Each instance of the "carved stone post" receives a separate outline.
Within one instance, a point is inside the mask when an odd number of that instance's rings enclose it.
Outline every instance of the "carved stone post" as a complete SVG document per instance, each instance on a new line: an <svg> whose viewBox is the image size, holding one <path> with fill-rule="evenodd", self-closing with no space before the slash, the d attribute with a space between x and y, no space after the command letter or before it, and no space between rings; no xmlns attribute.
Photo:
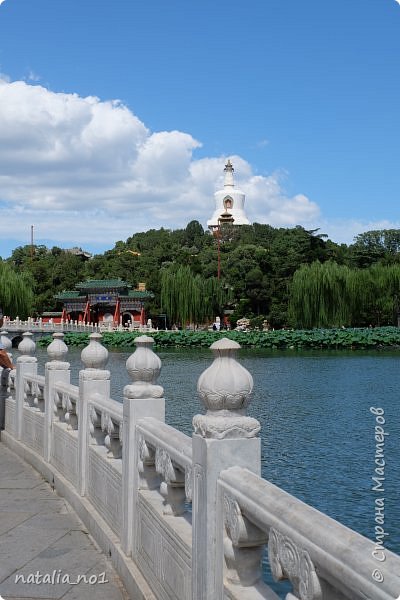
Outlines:
<svg viewBox="0 0 400 600"><path fill-rule="evenodd" d="M47 462L50 462L51 458L52 432L54 414L56 410L54 400L54 386L55 382L70 383L70 364L63 360L66 356L68 352L68 346L63 342L64 333L53 333L53 340L47 348L47 353L50 360L45 366L45 386L44 390L45 406L44 450L44 457Z"/></svg>
<svg viewBox="0 0 400 600"><path fill-rule="evenodd" d="M161 371L161 361L152 349L154 339L145 335L135 338L136 351L128 358L126 366L133 383L124 387L123 423L124 439L123 447L122 502L123 509L122 548L126 554L135 556L137 552L138 526L138 490L145 487L152 488L158 479L155 469L155 458L154 453L137 434L136 425L140 418L151 417L165 422L165 401L163 395L164 391L162 387L155 384Z"/></svg>
<svg viewBox="0 0 400 600"><path fill-rule="evenodd" d="M36 345L32 339L32 332L25 332L23 335L23 339L19 344L18 349L21 354L17 359L16 372L16 438L21 441L23 428L23 411L25 392L24 375L31 374L37 374L37 359L33 355L36 349Z"/></svg>
<svg viewBox="0 0 400 600"><path fill-rule="evenodd" d="M245 415L253 385L251 374L236 361L235 354L240 347L235 341L224 338L210 345L215 356L213 364L200 376L198 383L198 391L207 411L206 415L196 415L193 420L193 496L192 503L193 521L192 582L192 600L223 599L223 508L222 499L217 497L217 481L221 471L235 465L247 468L259 475L261 470L260 447L260 439L256 437L260 429L260 423L255 419Z"/></svg>
<svg viewBox="0 0 400 600"><path fill-rule="evenodd" d="M89 417L89 399L95 392L106 398L110 398L110 372L104 368L108 360L108 351L100 342L102 335L98 333L92 333L89 337L89 345L81 352L81 359L85 368L79 372L79 394L78 417L78 466L79 470L78 479L78 491L82 496L86 494L87 486L87 470L90 430Z"/></svg>

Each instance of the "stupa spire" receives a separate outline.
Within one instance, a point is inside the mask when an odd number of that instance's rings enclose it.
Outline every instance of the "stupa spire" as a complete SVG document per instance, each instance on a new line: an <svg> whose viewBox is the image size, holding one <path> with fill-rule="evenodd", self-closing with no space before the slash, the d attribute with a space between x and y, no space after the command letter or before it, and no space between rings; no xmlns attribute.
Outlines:
<svg viewBox="0 0 400 600"><path fill-rule="evenodd" d="M224 184L224 188L230 187L228 188L234 187L234 183L233 176L234 169L232 164L229 159L228 159L224 169L225 175Z"/></svg>

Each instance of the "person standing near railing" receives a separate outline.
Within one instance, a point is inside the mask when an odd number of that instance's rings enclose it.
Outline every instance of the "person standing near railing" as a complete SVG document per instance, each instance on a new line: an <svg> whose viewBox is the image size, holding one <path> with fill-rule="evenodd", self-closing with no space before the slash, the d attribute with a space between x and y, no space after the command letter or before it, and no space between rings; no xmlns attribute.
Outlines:
<svg viewBox="0 0 400 600"><path fill-rule="evenodd" d="M0 342L0 369L1 367L0 376L0 430L4 429L5 397L5 392L7 388L9 370L11 370L15 368L6 350L4 345Z"/></svg>
<svg viewBox="0 0 400 600"><path fill-rule="evenodd" d="M0 341L0 366L4 369L14 369L15 367L11 361L11 360L3 344Z"/></svg>

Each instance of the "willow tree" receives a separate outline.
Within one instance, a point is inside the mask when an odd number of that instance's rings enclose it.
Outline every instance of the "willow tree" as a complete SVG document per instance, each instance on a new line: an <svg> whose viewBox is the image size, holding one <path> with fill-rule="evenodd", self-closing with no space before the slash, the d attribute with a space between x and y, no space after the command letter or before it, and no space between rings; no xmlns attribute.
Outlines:
<svg viewBox="0 0 400 600"><path fill-rule="evenodd" d="M200 323L206 319L211 318L220 312L223 302L224 293L218 281L214 278L205 279L198 275L194 275L189 266L182 266L172 265L168 268L163 270L161 276L161 303L170 320L177 323L181 322L183 326L186 322Z"/></svg>
<svg viewBox="0 0 400 600"><path fill-rule="evenodd" d="M398 289L398 279L396 285L396 274L392 268L377 264L368 268L360 269L359 268L349 271L348 284L349 295L352 300L352 318L353 324L358 325L375 324L379 326L383 321L391 322L393 314L394 290Z"/></svg>
<svg viewBox="0 0 400 600"><path fill-rule="evenodd" d="M295 273L290 287L289 308L289 313L296 325L306 328L340 326L348 324L351 318L353 306L353 299L349 287L349 268L330 261L321 264L318 260L310 264L302 265Z"/></svg>
<svg viewBox="0 0 400 600"><path fill-rule="evenodd" d="M25 273L17 273L12 269L10 265L4 262L0 261L0 313L13 317L19 316L24 317L28 316L33 304L33 294L29 276Z"/></svg>

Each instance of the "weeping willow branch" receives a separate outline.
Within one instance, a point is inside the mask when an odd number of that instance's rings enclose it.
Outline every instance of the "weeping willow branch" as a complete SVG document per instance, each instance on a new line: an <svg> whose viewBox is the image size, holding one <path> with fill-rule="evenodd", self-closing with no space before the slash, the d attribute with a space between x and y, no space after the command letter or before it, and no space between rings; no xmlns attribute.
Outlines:
<svg viewBox="0 0 400 600"><path fill-rule="evenodd" d="M289 309L290 315L297 326L308 328L317 327L328 327L354 324L363 312L367 314L373 313L378 324L382 314L398 313L399 309L400 283L400 265L385 266L381 265L374 265L367 269L351 269L331 261L322 264L317 261L309 265L303 265L295 272L290 289Z"/></svg>
<svg viewBox="0 0 400 600"><path fill-rule="evenodd" d="M33 302L33 294L30 279L28 275L24 273L20 274L16 273L8 264L0 261L0 306L4 314L6 314L12 317L20 316L21 318L29 315Z"/></svg>
<svg viewBox="0 0 400 600"><path fill-rule="evenodd" d="M189 267L173 265L162 271L161 278L161 301L163 308L168 315L170 320L174 322L180 322L184 324L188 322L196 323L200 323L220 313L222 307L224 303L225 295L219 281L215 278L204 279L199 275L194 275Z"/></svg>

